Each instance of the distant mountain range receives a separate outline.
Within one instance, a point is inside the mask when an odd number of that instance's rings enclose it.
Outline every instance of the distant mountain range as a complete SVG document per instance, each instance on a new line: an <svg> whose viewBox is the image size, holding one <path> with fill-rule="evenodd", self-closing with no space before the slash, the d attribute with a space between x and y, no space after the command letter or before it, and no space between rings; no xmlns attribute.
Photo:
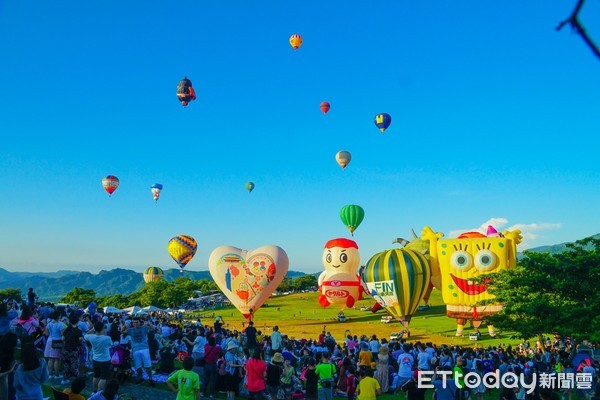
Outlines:
<svg viewBox="0 0 600 400"><path fill-rule="evenodd" d="M95 275L89 272L71 271L60 271L48 273L13 272L0 268L0 289L11 288L20 288L24 294L29 287L33 287L42 301L56 301L69 291L76 287L87 289L93 289L99 295L103 296L118 293L128 295L142 288L144 284L142 273L120 268L109 270L102 270ZM208 271L190 271L186 270L182 273L177 269L168 269L164 271L166 281L171 281L183 275L194 280L212 279ZM557 253L564 251L567 243L555 244L557 245L543 246L529 249L526 251ZM290 270L286 276L293 278L304 275L304 273ZM518 258L522 258L524 254L518 252ZM600 234L595 234L594 238L600 238Z"/></svg>
<svg viewBox="0 0 600 400"><path fill-rule="evenodd" d="M144 284L142 273L131 270L118 268L110 270L102 270L95 275L89 272L71 271L62 271L47 273L13 272L0 268L0 289L11 288L20 288L23 293L27 292L28 288L33 287L41 301L56 301L74 288L93 289L98 296L111 295L117 293L128 295L142 288ZM196 280L206 279L212 280L209 271L190 271L186 270L182 273L177 269L166 269L164 275L166 280L171 281L181 276ZM286 276L292 278L303 275L304 273L290 270Z"/></svg>

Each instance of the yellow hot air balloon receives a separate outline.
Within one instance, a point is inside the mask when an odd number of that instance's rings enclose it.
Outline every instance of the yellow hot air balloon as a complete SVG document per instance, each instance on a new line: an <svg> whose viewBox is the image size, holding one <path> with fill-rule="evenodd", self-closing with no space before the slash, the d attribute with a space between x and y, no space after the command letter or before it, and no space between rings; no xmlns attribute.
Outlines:
<svg viewBox="0 0 600 400"><path fill-rule="evenodd" d="M290 37L289 41L291 46L296 50L301 46L303 41L302 38L299 34L294 34Z"/></svg>
<svg viewBox="0 0 600 400"><path fill-rule="evenodd" d="M175 237L170 240L167 247L168 251L171 256L180 267L182 272L187 263L192 259L196 252L197 248L197 242L193 237L185 235L180 235Z"/></svg>
<svg viewBox="0 0 600 400"><path fill-rule="evenodd" d="M143 274L143 278L146 283L159 280L164 279L164 274L163 270L157 267L152 266L146 269Z"/></svg>

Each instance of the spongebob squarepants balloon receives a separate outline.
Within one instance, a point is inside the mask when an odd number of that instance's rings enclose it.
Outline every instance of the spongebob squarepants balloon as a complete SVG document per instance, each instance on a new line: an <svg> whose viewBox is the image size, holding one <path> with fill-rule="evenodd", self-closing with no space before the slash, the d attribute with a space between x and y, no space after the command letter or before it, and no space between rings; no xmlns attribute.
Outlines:
<svg viewBox="0 0 600 400"><path fill-rule="evenodd" d="M281 247L271 245L248 251L229 246L220 246L213 250L209 258L209 270L214 281L235 307L248 319L252 319L255 311L259 309L266 300L280 284L288 271L289 261L287 254Z"/></svg>
<svg viewBox="0 0 600 400"><path fill-rule="evenodd" d="M479 275L492 273L516 267L516 246L521 242L522 236L520 230L510 231L504 231L502 235L494 229L488 229L487 236L478 232L470 232L464 233L455 239L441 239L443 234L434 232L430 227L424 227L421 239L429 241L430 245L429 255L432 269L439 268L441 275L442 296L447 309L447 316L456 319L457 323L456 336L462 336L464 325L469 319L476 330L487 317L501 311L503 306L499 304L477 305L480 301L494 299L492 295L488 293L486 284L473 282ZM492 338L496 334L493 326L488 324L488 330Z"/></svg>
<svg viewBox="0 0 600 400"><path fill-rule="evenodd" d="M333 304L342 310L346 307L352 307L356 301L362 298L362 287L358 273L358 269L360 262L360 257L357 244L352 240L342 238L338 238L327 241L322 259L325 271L321 273L318 279L319 290L321 294L318 300L321 305L325 307L329 306Z"/></svg>

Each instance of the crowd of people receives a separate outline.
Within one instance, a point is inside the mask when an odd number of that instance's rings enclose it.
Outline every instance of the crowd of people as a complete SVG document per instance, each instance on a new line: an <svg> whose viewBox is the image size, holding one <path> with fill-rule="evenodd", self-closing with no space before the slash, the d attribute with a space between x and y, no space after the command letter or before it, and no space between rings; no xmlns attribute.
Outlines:
<svg viewBox="0 0 600 400"><path fill-rule="evenodd" d="M315 339L291 339L274 326L268 334L257 329L250 320L241 331L225 329L225 321L218 316L208 324L155 313L141 317L124 314L104 314L93 308L57 307L51 304L36 304L34 299L20 305L13 301L0 302L0 400L43 400L42 385L62 386L71 400L82 400L88 371L93 375L90 388L92 400L117 400L120 386L127 382L154 386L157 374L164 376L168 388L178 393L178 400L214 399L220 391L230 400L240 397L277 400L308 399L330 400L334 397L362 400L373 400L381 393L405 394L408 400L423 400L428 393L434 393L434 400L482 400L486 387L465 388L463 378L470 371L480 376L496 370L502 375L511 372L531 377L535 373L562 374L589 374L592 378L588 387L572 387L554 391L538 386L533 393L526 393L524 386L500 386L500 400L573 400L577 398L598 399L598 365L586 361L572 365L579 346L575 342L558 338L531 346L524 342L518 346L497 346L481 349L390 340L373 335L334 337L325 330ZM418 384L419 373L432 372L434 391ZM447 371L453 375L444 385L441 376ZM15 349L20 345L20 363L15 360Z"/></svg>

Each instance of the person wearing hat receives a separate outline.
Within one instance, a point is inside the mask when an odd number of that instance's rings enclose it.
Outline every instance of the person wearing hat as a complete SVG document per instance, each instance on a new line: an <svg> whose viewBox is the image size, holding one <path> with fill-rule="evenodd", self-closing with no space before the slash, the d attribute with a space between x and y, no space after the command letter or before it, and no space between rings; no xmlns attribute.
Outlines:
<svg viewBox="0 0 600 400"><path fill-rule="evenodd" d="M272 358L270 363L267 365L266 376L266 386L267 392L271 397L272 400L277 399L277 395L279 390L281 386L281 376L283 369L283 363L284 359L281 353L275 353Z"/></svg>
<svg viewBox="0 0 600 400"><path fill-rule="evenodd" d="M224 357L226 365L225 368L225 387L227 394L227 400L235 400L235 393L239 391L240 375L241 375L239 370L242 366L241 362L236 355L238 348L237 344L233 341L229 341L226 348L227 350Z"/></svg>
<svg viewBox="0 0 600 400"><path fill-rule="evenodd" d="M390 365L389 362L389 349L383 346L379 348L379 355L377 360L375 378L380 384L382 393L387 393L389 386Z"/></svg>

